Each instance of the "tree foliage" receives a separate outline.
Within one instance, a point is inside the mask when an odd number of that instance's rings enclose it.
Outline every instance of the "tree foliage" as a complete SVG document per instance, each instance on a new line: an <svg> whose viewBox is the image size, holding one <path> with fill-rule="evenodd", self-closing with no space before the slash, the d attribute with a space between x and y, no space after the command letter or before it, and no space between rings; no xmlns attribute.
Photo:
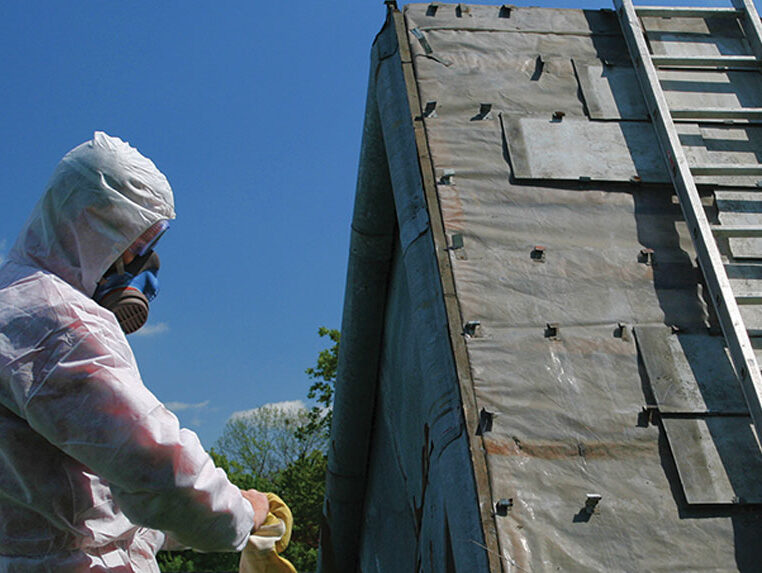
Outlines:
<svg viewBox="0 0 762 573"><path fill-rule="evenodd" d="M332 407L338 363L340 332L335 329L329 329L325 327L320 327L318 333L320 337L328 337L333 344L319 353L316 366L305 369L306 374L314 380L308 391L307 398L317 401L317 405L312 407L309 412L306 424L302 425L297 432L297 436L322 434L328 440L332 421Z"/></svg>
<svg viewBox="0 0 762 573"><path fill-rule="evenodd" d="M315 450L324 451L326 444L326 438L318 432L296 432L310 422L310 412L303 408L283 406L275 404L263 406L235 416L228 421L216 446L216 450L227 457L234 466L255 476L272 478L281 472L296 460Z"/></svg>
<svg viewBox="0 0 762 573"><path fill-rule="evenodd" d="M295 409L274 405L257 408L228 420L222 435L210 453L216 465L226 472L230 481L242 489L253 489L276 492L290 507L295 520L291 541L285 555L301 573L314 571L316 567L327 461L326 451L332 418L331 411L338 361L339 331L322 327L318 331L319 337L327 337L333 344L320 352L315 366L307 369L306 373L313 381L306 396L317 403L310 409ZM235 553L199 553L185 551L181 552L161 552L158 557L161 571L169 573L234 572L238 570L239 555Z"/></svg>

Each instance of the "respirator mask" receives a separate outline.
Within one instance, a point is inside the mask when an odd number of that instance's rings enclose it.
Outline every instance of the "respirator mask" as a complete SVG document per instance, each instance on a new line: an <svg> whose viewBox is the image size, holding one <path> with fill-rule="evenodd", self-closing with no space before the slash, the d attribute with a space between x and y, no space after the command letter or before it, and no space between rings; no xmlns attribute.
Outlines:
<svg viewBox="0 0 762 573"><path fill-rule="evenodd" d="M148 319L149 303L157 296L159 287L158 274L160 265L159 256L152 250L156 243L169 226L168 221L160 221L151 227L136 240L127 251L134 258L126 265L122 256L108 270L98 284L93 299L101 305L114 313L120 326L125 334L131 334L143 326Z"/></svg>

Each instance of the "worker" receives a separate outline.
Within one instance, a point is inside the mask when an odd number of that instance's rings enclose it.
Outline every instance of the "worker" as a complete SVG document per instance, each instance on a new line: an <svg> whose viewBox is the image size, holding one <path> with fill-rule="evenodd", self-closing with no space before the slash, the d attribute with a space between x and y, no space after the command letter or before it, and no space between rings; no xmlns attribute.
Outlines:
<svg viewBox="0 0 762 573"><path fill-rule="evenodd" d="M203 551L239 551L267 516L269 503L265 495L254 490L242 491L229 482L223 470L216 468L193 432L180 428L177 418L144 386L125 334L145 323L151 298L157 293L159 260L153 249L175 215L172 190L167 180L149 159L121 140L96 131L93 139L73 149L59 163L46 189L0 269L0 572L159 572L154 554L161 548L188 547Z"/></svg>

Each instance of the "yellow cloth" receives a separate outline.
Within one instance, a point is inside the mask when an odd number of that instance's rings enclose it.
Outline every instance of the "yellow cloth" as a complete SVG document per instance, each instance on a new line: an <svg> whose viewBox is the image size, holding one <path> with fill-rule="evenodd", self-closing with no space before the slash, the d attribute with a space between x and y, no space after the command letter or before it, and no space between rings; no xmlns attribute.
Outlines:
<svg viewBox="0 0 762 573"><path fill-rule="evenodd" d="M242 553L239 564L239 573L297 573L293 565L279 554L287 548L291 535L293 523L293 519L290 509L278 496L272 493L266 493L269 503L269 512L267 518L260 528L250 535L249 540Z"/></svg>

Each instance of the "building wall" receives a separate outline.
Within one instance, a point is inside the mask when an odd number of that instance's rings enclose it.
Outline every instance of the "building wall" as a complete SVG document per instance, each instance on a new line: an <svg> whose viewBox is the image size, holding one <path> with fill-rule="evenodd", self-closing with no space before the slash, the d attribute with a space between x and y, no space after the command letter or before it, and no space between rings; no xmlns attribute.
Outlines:
<svg viewBox="0 0 762 573"><path fill-rule="evenodd" d="M321 571L452 571L477 572L490 570L477 489L459 379L450 339L451 325L448 318L429 208L425 197L408 90L398 43L400 14L391 15L373 46L367 114L354 219L335 407L340 421L334 418L321 556ZM390 205L394 213L394 250L382 297L376 280L368 281L363 270L375 272L383 267L380 254L368 246L387 231L376 224ZM378 182L388 180L388 199L381 201ZM380 310L384 316L378 325L373 318ZM381 143L385 153L369 152ZM367 454L367 465L360 463Z"/></svg>
<svg viewBox="0 0 762 573"><path fill-rule="evenodd" d="M480 509L458 379L429 212L424 193L407 92L398 51L394 49L396 32L390 24L377 39L373 60L375 85L397 220L395 251L389 276L368 473L360 557L360 571L489 571L489 566L480 519Z"/></svg>
<svg viewBox="0 0 762 573"><path fill-rule="evenodd" d="M689 233L673 193L613 12L435 4L406 5L403 22L393 9L373 48L367 110L376 127L365 131L364 142L384 151L363 156L353 234L375 216L362 197L384 180L396 224L391 264L366 297L365 270L379 268L371 258L350 267L344 323L375 315L372 327L346 328L337 391L338 424L334 428L326 512L328 526L322 554L342 558L322 571L547 571L758 570L762 526L759 447L749 447L749 416L736 408L727 364L703 290ZM760 127L683 125L679 129L694 162L762 156ZM760 74L722 71L716 76L698 75L686 83L666 76L672 102L720 106L719 99L735 98L747 105ZM722 36L718 49L732 51L743 43L728 23L677 22L678 36L658 21L652 45L660 49L712 49L708 36ZM716 185L756 186L754 181L700 181L707 211L719 210ZM723 244L726 257L753 255L759 244ZM762 263L745 260L743 272L762 282ZM352 258L380 231L371 228L352 248ZM588 493L602 496L594 512L584 510Z"/></svg>
<svg viewBox="0 0 762 573"><path fill-rule="evenodd" d="M438 365L451 363L449 345L436 344L436 325L421 321L420 297L411 292L409 274L415 274L418 292L436 292L438 276L425 276L425 265L403 256L397 242L394 254L387 296L383 339L363 523L360 568L362 572L411 571L435 571L444 573L488 570L483 548L483 537L478 520L478 503L460 406L457 383L453 373L442 372Z"/></svg>
<svg viewBox="0 0 762 573"><path fill-rule="evenodd" d="M708 371L688 350L691 335L700 353L709 354L717 341L688 229L669 183L664 160L637 91L638 86L614 12L488 6L420 5L406 5L405 15L420 100L431 109L423 118L445 230L463 246L449 252L463 322L480 321L478 332L466 339L477 405L492 414L492 426L484 434L492 502L511 500L511 508L495 517L505 571L555 571L754 570L760 559L759 547L745 540L762 532L756 486L749 483L759 472L759 447L747 447L751 434L749 417L711 403L738 381ZM739 161L738 152L762 158L759 127L684 124L679 127L692 160ZM654 48L681 53L737 49L739 29L719 21L650 21ZM664 77L672 105L688 105L732 95L742 100L748 83L759 81L758 75L722 72L677 78L671 71ZM727 182L705 180L701 192L708 213L717 208L713 187ZM602 496L594 514L584 510L588 493ZM760 261L744 260L744 270L762 278ZM663 334L664 344L645 344L652 329ZM659 362L668 379L648 374ZM727 365L727 358L719 351L709 363ZM643 248L653 249L653 264L639 254Z"/></svg>

